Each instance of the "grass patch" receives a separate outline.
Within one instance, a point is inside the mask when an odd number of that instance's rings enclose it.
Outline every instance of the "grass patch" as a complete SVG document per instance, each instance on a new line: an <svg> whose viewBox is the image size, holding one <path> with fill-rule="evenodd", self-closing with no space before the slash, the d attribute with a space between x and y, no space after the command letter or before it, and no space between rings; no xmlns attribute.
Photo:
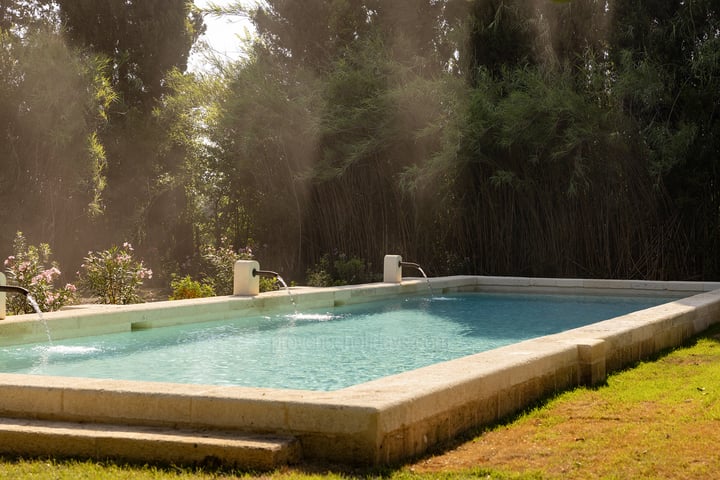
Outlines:
<svg viewBox="0 0 720 480"><path fill-rule="evenodd" d="M419 462L411 467L416 471L429 473L436 470L469 472L472 468L482 467L504 472L540 474L540 478L711 478L720 467L720 456L716 454L720 439L720 328L715 327L689 344L609 376L606 384L597 388L580 388L561 394L501 425L496 426L453 450Z"/></svg>

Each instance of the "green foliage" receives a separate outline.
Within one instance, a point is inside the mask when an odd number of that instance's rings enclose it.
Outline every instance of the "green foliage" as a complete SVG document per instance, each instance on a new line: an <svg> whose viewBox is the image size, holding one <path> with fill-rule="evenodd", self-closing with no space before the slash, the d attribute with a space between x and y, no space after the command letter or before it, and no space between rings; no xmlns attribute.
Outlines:
<svg viewBox="0 0 720 480"><path fill-rule="evenodd" d="M28 245L25 237L21 232L17 232L13 244L14 254L8 257L4 262L9 278L19 286L25 288L36 302L42 312L55 311L74 301L76 288L73 284L68 283L63 287L57 287L53 285L60 275L59 265L50 259L52 253L49 245L43 243L38 246ZM33 308L23 296L17 295L7 296L6 309L12 314L34 313ZM50 268L45 268L47 264L51 264Z"/></svg>
<svg viewBox="0 0 720 480"><path fill-rule="evenodd" d="M199 35L205 31L200 13L187 0L157 0L150 2L139 0L109 0L101 3L90 0L57 0L60 17L64 25L67 36L80 46L106 56L111 61L113 87L122 97L122 108L139 107L147 112L152 106L152 100L160 97L164 91L164 78L174 68L185 70L190 49Z"/></svg>
<svg viewBox="0 0 720 480"><path fill-rule="evenodd" d="M259 280L259 291L262 292L275 291L280 289L281 285L279 281L275 278L265 277L261 277Z"/></svg>
<svg viewBox="0 0 720 480"><path fill-rule="evenodd" d="M720 119L714 106L720 102L720 65L717 61L718 31L720 24L720 6L714 1L701 0L690 2L677 2L657 5L645 2L620 3L614 7L611 40L614 47L610 57L618 66L618 96L637 123L658 185L667 192L671 205L666 215L675 219L680 239L672 246L677 253L670 256L682 258L681 270L716 276L720 270L720 258L715 254L706 254L720 248L720 218L717 214L720 204L714 188L720 172L717 153L720 149Z"/></svg>
<svg viewBox="0 0 720 480"><path fill-rule="evenodd" d="M527 2L522 0L444 1L425 0L267 1L250 8L234 4L254 21L259 37L247 48L248 58L204 75L184 73L191 46L203 29L200 13L186 1L11 0L0 18L0 200L23 209L0 211L0 223L9 227L0 238L8 246L17 228L50 240L69 256L91 235L111 239L118 231L131 238L155 264L181 266L202 257L201 245L251 244L272 253L273 266L292 277L304 274L310 262L335 249L368 259L399 250L436 272L457 269L476 273L659 278L713 278L720 275L720 198L717 194L720 120L716 107L720 102L720 12L714 0L683 2ZM320 284L339 282L334 264L311 268L311 282ZM224 292L229 292L228 279L218 278ZM33 212L32 225L25 226L26 212Z"/></svg>
<svg viewBox="0 0 720 480"><path fill-rule="evenodd" d="M342 282L342 284L349 284L368 283L371 275L364 260L356 257L348 257L344 255L340 255L334 262L334 269L336 273L338 282Z"/></svg>
<svg viewBox="0 0 720 480"><path fill-rule="evenodd" d="M265 250L274 252L276 264L295 268L304 240L302 220L307 193L304 177L308 168L312 163L317 146L317 113L320 102L319 88L305 70L300 68L292 72L292 81L279 66L257 58L252 58L245 64L236 66L228 72L227 87L218 101L217 115L209 135L214 147L208 160L204 183L212 179L212 189L204 187L201 192L204 211L211 212L207 228L213 242L225 235L237 244L246 244L250 238L258 239ZM282 225L282 235L278 234L278 225Z"/></svg>
<svg viewBox="0 0 720 480"><path fill-rule="evenodd" d="M92 251L85 257L84 262L81 266L81 285L98 298L98 302L104 304L127 304L138 303L142 301L138 291L145 278L152 278L152 271L144 266L142 261L138 261L133 258L133 246L126 241L121 247L114 245L107 250L96 252Z"/></svg>
<svg viewBox="0 0 720 480"><path fill-rule="evenodd" d="M414 207L399 187L398 174L435 148L442 127L426 128L443 106L434 99L441 82L423 81L448 71L455 60L453 54L457 45L441 33L453 33L459 22L461 7L445 8L444 2L327 2L319 0L296 5L290 2L267 2L251 13L262 39L253 46L249 60L229 66L226 72L227 91L218 102L218 114L209 134L213 147L211 168L214 189L207 198L204 211L212 213L214 240L225 234L239 244L252 236L283 268L296 274L305 270L304 258L318 258L323 252L338 249L369 258L393 245L407 242L413 233ZM314 29L318 21L327 23L327 29ZM363 198L372 199L373 208L366 208ZM278 235L278 224L283 226L282 235Z"/></svg>
<svg viewBox="0 0 720 480"><path fill-rule="evenodd" d="M214 291L218 295L229 295L233 294L234 266L235 262L239 260L250 260L254 259L253 253L251 247L246 247L236 251L232 245L224 238L221 245L217 247L210 245L203 246L203 259L207 265L207 270L203 275L203 282L211 286ZM259 280L261 292L276 290L279 288L278 281L274 278L261 277Z"/></svg>
<svg viewBox="0 0 720 480"><path fill-rule="evenodd" d="M188 275L181 278L174 278L171 282L172 293L169 298L169 300L175 300L199 298L215 296L215 292L212 285L202 282L194 280Z"/></svg>
<svg viewBox="0 0 720 480"><path fill-rule="evenodd" d="M354 0L339 2L330 2L323 0L308 0L303 3L271 0L254 10L251 14L268 54L278 61L294 65L305 65L311 68L321 70L357 38L362 38L369 28L368 13L376 10L380 2L375 0L367 1ZM313 28L318 24L326 26L325 28Z"/></svg>
<svg viewBox="0 0 720 480"><path fill-rule="evenodd" d="M306 278L306 282L309 286L322 287L337 286L353 284L369 283L376 280L369 267L363 259L355 257L349 257L344 254L340 254L333 258L328 253L321 257L320 261L307 271Z"/></svg>
<svg viewBox="0 0 720 480"><path fill-rule="evenodd" d="M320 261L307 271L306 276L306 285L314 287L327 287L334 286L334 281L330 271L331 268L329 256L330 255L326 254L321 257Z"/></svg>
<svg viewBox="0 0 720 480"><path fill-rule="evenodd" d="M68 45L90 58L102 58L102 77L93 77L95 87L100 91L110 90L116 93L113 101L102 109L103 127L84 144L89 150L91 164L87 172L96 183L87 186L90 227L82 224L81 228L92 228L95 243L111 242L119 234L131 239L154 264L162 266L181 263L194 253L192 225L185 190L185 146L172 143L168 140L176 131L172 115L156 115L155 110L171 91L169 77L185 70L192 45L204 30L202 16L192 2L181 0L136 1L114 0L99 2L84 0L60 0L53 2L57 18L55 27Z"/></svg>
<svg viewBox="0 0 720 480"><path fill-rule="evenodd" d="M233 246L224 241L220 246L205 245L203 249L203 257L209 266L210 270L206 275L206 281L210 284L217 295L229 295L233 294L234 265L237 260L249 260L253 258L251 248L246 248L236 252Z"/></svg>
<svg viewBox="0 0 720 480"><path fill-rule="evenodd" d="M103 62L99 58L67 46L62 36L44 16L33 19L25 28L0 30L0 168L4 172L0 181L0 201L23 207L0 212L0 222L10 228L0 238L9 245L13 237L5 237L18 229L42 238L50 238L60 249L57 253L64 259L76 246L76 242L69 239L83 236L77 232L88 227L91 212L97 214L102 210L102 198L105 180L104 146L98 134L105 124L104 113L116 97L107 84Z"/></svg>

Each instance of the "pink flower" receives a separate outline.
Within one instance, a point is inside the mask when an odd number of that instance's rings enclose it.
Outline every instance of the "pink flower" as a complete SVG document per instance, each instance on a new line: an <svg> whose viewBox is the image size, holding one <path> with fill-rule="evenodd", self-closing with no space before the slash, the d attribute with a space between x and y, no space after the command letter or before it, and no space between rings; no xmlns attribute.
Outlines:
<svg viewBox="0 0 720 480"><path fill-rule="evenodd" d="M77 289L75 285L70 283L69 283L65 285L65 289L70 292L74 293Z"/></svg>
<svg viewBox="0 0 720 480"><path fill-rule="evenodd" d="M133 251L133 249L132 245L128 242L124 242L123 244L123 248L125 248L131 251Z"/></svg>

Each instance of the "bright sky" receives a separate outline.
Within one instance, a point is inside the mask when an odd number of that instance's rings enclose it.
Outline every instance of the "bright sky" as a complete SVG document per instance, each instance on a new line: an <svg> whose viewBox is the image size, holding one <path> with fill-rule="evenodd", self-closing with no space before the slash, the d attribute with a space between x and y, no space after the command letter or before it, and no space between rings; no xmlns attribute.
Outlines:
<svg viewBox="0 0 720 480"><path fill-rule="evenodd" d="M207 15L203 18L208 29L200 39L208 44L221 59L235 60L243 56L243 39L253 35L255 31L252 23L247 18L239 16L226 16L220 17ZM189 60L189 71L199 71L205 69L207 65L201 53L193 52ZM200 8L205 8L211 2L220 6L225 6L236 2L232 0L195 0L195 4ZM256 4L258 0L242 0L241 3L248 5Z"/></svg>

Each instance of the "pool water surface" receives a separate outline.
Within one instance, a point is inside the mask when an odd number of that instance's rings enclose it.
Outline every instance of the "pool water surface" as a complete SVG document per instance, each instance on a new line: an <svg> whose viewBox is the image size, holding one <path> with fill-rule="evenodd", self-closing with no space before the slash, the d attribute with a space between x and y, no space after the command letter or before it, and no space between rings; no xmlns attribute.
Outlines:
<svg viewBox="0 0 720 480"><path fill-rule="evenodd" d="M597 322L674 300L668 297L614 297L469 293L430 297L409 297L327 310L253 317L74 339L60 342L14 346L0 348L0 371L9 373L169 382L178 383L246 386L328 391L340 389L367 381Z"/></svg>

